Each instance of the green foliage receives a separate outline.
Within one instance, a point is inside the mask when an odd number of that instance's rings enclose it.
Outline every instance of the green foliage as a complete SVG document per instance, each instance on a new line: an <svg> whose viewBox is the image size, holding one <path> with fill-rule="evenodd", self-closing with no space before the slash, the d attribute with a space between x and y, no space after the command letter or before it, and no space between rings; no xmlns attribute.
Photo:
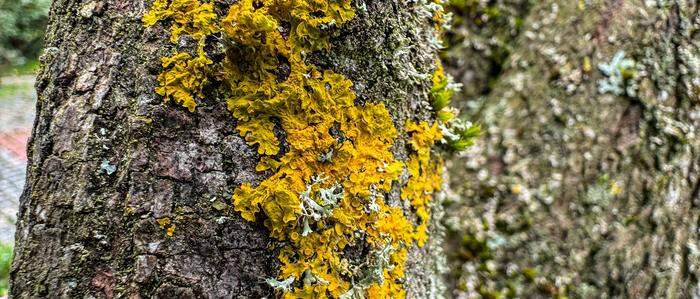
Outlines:
<svg viewBox="0 0 700 299"><path fill-rule="evenodd" d="M12 99L17 97L21 97L24 95L31 94L33 91L33 85L30 83L14 83L10 84L0 84L0 101L8 99Z"/></svg>
<svg viewBox="0 0 700 299"><path fill-rule="evenodd" d="M0 66L5 65L15 66L27 64L28 61L35 60L41 49L43 42L43 34L47 21L47 16L51 1L49 0L0 0Z"/></svg>
<svg viewBox="0 0 700 299"><path fill-rule="evenodd" d="M433 86L431 90L431 94L432 106L435 111L439 111L449 106L454 92L454 88L449 88L450 81L451 77L444 75L441 68L440 72L436 72L433 79Z"/></svg>
<svg viewBox="0 0 700 299"><path fill-rule="evenodd" d="M475 143L476 139L481 135L481 126L479 125L466 124L461 126L456 130L455 135L459 138L455 138L449 141L450 148L457 152L462 151L471 146Z"/></svg>
<svg viewBox="0 0 700 299"><path fill-rule="evenodd" d="M12 261L13 248L13 244L0 244L0 296L5 296L8 294L9 286L9 274Z"/></svg>

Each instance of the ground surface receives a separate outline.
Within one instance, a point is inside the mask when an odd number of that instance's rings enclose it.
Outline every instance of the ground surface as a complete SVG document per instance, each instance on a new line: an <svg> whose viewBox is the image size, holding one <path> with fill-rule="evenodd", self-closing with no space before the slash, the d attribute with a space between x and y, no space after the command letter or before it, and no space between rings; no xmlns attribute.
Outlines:
<svg viewBox="0 0 700 299"><path fill-rule="evenodd" d="M16 217L19 196L24 185L26 162L26 142L29 137L34 116L34 108L36 97L33 87L34 80L32 76L13 76L11 77L0 77L0 242L4 243L13 242L14 236L14 225Z"/></svg>

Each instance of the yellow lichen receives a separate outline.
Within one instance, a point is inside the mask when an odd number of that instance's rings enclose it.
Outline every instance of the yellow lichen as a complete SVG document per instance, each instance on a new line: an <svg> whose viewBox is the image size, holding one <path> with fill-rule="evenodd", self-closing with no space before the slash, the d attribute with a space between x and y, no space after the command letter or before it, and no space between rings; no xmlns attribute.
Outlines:
<svg viewBox="0 0 700 299"><path fill-rule="evenodd" d="M202 89L208 82L208 66L212 64L212 61L206 57L201 50L199 56L192 58L190 54L186 53L177 53L170 57L166 57L162 58L162 66L168 70L158 76L159 86L155 89L159 95L164 96L165 101L173 100L185 107L191 112L195 111L196 103L193 96L202 96Z"/></svg>
<svg viewBox="0 0 700 299"><path fill-rule="evenodd" d="M217 31L217 16L213 10L213 4L209 3L202 4L199 0L156 0L151 9L142 19L145 26L151 26L162 20L171 20L171 42L177 43L181 35L186 34L198 40Z"/></svg>
<svg viewBox="0 0 700 299"><path fill-rule="evenodd" d="M612 181L610 184L610 193L615 196L617 196L623 193L624 190L623 189L617 181Z"/></svg>
<svg viewBox="0 0 700 299"><path fill-rule="evenodd" d="M448 88L449 80L448 76L445 74L444 69L441 62L438 59L436 62L436 69L432 77L432 81L433 85L431 89L431 95L432 107L436 112L441 110L448 106L454 93L453 90Z"/></svg>
<svg viewBox="0 0 700 299"><path fill-rule="evenodd" d="M165 101L173 100L185 107L192 113L196 107L195 96L202 97L202 89L209 83L210 71L210 66L213 62L207 57L204 50L206 37L219 31L218 18L211 3L202 3L198 0L156 0L151 9L142 19L145 26L151 26L159 21L166 20L171 20L171 43L177 43L181 35L188 35L198 41L197 56L193 58L189 53L179 52L170 57L162 57L162 67L168 70L158 76L159 87L156 88L156 92L164 97Z"/></svg>
<svg viewBox="0 0 700 299"><path fill-rule="evenodd" d="M237 122L236 128L250 146L256 146L261 158L257 166L258 171L272 170L273 174L257 185L246 183L235 190L232 199L234 208L247 221L263 220L272 237L284 243L278 257L282 265L278 278L284 281L284 298L334 298L358 292L370 298L402 298L406 295L401 282L405 275L404 268L409 249L414 243L423 246L428 239L429 203L433 193L440 188L442 161L430 150L442 136L437 120L433 124L408 122L405 129L410 135L411 152L408 161L398 161L391 152L398 133L388 109L381 103L356 104L351 81L343 75L306 63L305 54L329 48L328 31L351 20L355 13L349 0L240 0L232 4L224 16L215 15L212 3L202 3L197 0L156 0L151 11L142 20L149 26L164 19L172 23L171 41L176 42L183 34L199 40L197 57L182 52L163 59L164 72L159 76L158 93L194 111L196 104L195 97L203 97L203 89L210 80L218 80L228 97L227 107ZM393 184L406 183L400 197L410 202L418 220L412 222L404 210L385 201ZM215 34L227 46L225 59L216 63L207 58L204 48L206 37ZM342 254L350 245L369 246L370 252L365 261L353 261ZM407 183L400 179L405 170L409 175ZM283 76L278 73L282 67L289 72Z"/></svg>
<svg viewBox="0 0 700 299"><path fill-rule="evenodd" d="M172 237L174 233L176 226L170 219L170 218L165 217L167 218L160 218L155 221L160 225L161 229L166 229L166 235L170 237Z"/></svg>
<svg viewBox="0 0 700 299"><path fill-rule="evenodd" d="M419 246L423 246L427 240L427 224L430 218L429 211L429 204L432 198L434 192L439 191L442 183L442 161L437 157L433 157L431 150L436 143L442 139L442 134L437 122L431 126L425 122L417 123L409 122L406 127L407 132L411 133L411 139L409 143L415 152L409 156L408 169L410 176L407 184L402 190L401 197L410 201L421 223L416 229L414 237Z"/></svg>

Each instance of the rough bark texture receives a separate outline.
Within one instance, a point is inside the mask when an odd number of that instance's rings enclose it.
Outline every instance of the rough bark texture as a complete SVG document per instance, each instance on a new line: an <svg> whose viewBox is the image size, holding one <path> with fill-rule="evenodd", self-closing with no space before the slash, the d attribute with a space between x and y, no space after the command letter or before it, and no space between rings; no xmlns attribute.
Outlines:
<svg viewBox="0 0 700 299"><path fill-rule="evenodd" d="M463 106L473 119L483 123L486 133L477 147L451 165L451 175L460 199L452 203L447 223L451 226L455 295L460 297L485 296L567 296L575 298L625 297L630 298L688 298L700 296L700 258L700 140L697 135L700 124L700 7L696 1L616 1L467 1L466 6L456 10L461 21L452 37L453 49L447 56L453 74L465 85ZM596 67L610 62L618 50L637 63L624 86L637 90L616 95L598 90L601 82L609 78Z"/></svg>
<svg viewBox="0 0 700 299"><path fill-rule="evenodd" d="M152 2L143 0L104 0L100 1L56 0L52 7L41 71L37 81L38 99L36 121L30 146L27 184L21 199L12 276L12 296L18 298L54 297L255 298L274 295L263 279L276 276L277 266L273 243L262 223L247 223L230 207L230 195L242 182L258 182L266 176L254 170L259 155L235 131L235 122L226 110L225 102L212 91L194 114L174 105L164 105L162 99L154 93L156 75L161 71L160 58L170 53L169 33L162 24L145 30L140 19ZM353 1L359 15L333 37L333 52L316 54L312 59L318 65L346 75L354 82L358 98L363 101L386 101L397 123L410 117L425 119L429 110L426 103L435 53L429 42L433 35L432 25L415 11L419 5L411 1ZM439 290L436 257L440 247L439 237L434 237L427 247L412 250L406 286L410 297L425 297ZM157 223L158 218L169 218L175 226L173 237L168 237L165 228ZM405 158L404 140L398 140L396 154L398 158Z"/></svg>

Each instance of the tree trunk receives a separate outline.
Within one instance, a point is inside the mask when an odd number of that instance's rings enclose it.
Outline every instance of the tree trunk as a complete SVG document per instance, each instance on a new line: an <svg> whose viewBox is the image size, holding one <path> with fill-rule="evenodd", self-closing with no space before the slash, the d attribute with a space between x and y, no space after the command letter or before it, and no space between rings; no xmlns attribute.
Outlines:
<svg viewBox="0 0 700 299"><path fill-rule="evenodd" d="M163 71L160 59L175 50L192 49L186 40L171 46L168 22L145 28L141 19L151 6L151 0L55 0L52 6L41 70L36 83L38 94L37 115L28 151L27 183L20 202L11 293L16 298L58 297L255 298L275 295L264 279L279 278L278 244L259 214L256 222L245 221L231 205L231 196L243 183L260 183L272 174L255 170L262 155L237 132L235 120L226 109L226 98L211 87L192 113L174 104L163 104L163 98L155 93L157 75ZM358 104L384 102L399 133L392 151L398 160L407 160L411 151L404 123L408 120L433 122L428 101L436 50L430 42L435 36L433 21L422 13L427 4L420 1L381 1L353 0L356 17L332 33L330 51L318 51L308 55L308 61L323 70L332 70L351 79ZM410 245L404 287L409 298L438 296L441 289L439 215L434 211L429 229L430 239L425 247ZM412 215L411 207L400 200L401 183L396 183L385 200ZM360 245L346 248L343 256L367 256L367 248ZM216 6L222 11L234 1L216 1Z"/></svg>
<svg viewBox="0 0 700 299"><path fill-rule="evenodd" d="M488 1L474 2L455 8L462 24L453 31L453 50L447 55L451 72L463 83L467 101L461 103L473 118L483 123L486 133L474 151L451 164L452 178L471 178L452 182L465 202L453 204L448 220L457 243L452 241L455 285L457 296L495 295L524 296L567 296L575 298L688 298L700 296L700 231L700 140L697 135L700 127L700 7L696 1ZM483 57L487 64L469 57Z"/></svg>

